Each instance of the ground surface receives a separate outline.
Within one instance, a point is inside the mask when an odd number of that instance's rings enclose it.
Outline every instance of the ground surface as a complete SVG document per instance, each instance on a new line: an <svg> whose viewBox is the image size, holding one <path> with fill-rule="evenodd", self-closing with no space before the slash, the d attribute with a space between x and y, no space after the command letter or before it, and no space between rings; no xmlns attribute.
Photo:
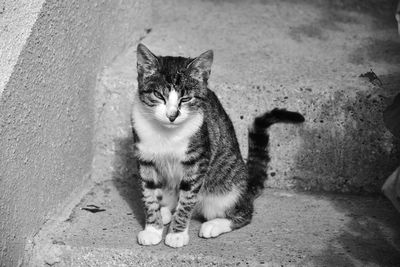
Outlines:
<svg viewBox="0 0 400 267"><path fill-rule="evenodd" d="M302 126L277 125L271 128L271 147L272 160L269 171L271 175L267 185L276 188L294 188L347 192L379 192L384 180L400 162L398 143L383 125L382 114L384 109L398 90L400 83L400 41L393 16L394 3L385 1L324 1L162 1L154 6L154 24L142 42L158 55L175 55L195 57L206 50L213 49L215 56L209 87L215 91L233 121L244 157L247 155L247 126L256 115L275 107L286 108L303 113L307 120ZM136 66L135 45L115 62L103 77L98 101L100 118L98 140L102 145L120 134L114 126L119 123L118 128L124 128L129 123L128 116L136 80ZM380 79L371 81L359 76L372 70ZM109 180L103 172L98 174Z"/></svg>
<svg viewBox="0 0 400 267"><path fill-rule="evenodd" d="M302 112L307 119L303 126L279 125L272 129L270 178L267 186L281 189L269 189L255 202L256 210L253 223L244 228L216 239L206 240L197 237L200 223L196 221L192 223L189 246L181 249L170 249L163 244L153 247L140 247L136 241L136 234L143 228L140 224L143 218L132 151L130 115L133 94L136 88L136 67L135 46L128 48L104 73L100 80L97 98L96 150L92 177L98 184L73 210L70 216L44 235L50 247L42 258L49 264L72 266L181 266L194 265L307 266L400 266L400 217L388 201L377 194L384 180L399 162L397 144L382 124L382 110L397 90L400 80L400 47L393 17L394 3L385 1L345 1L305 1L176 1L160 2L154 5L154 25L142 40L155 54L195 56L208 49L214 49L215 57L210 84L220 98L235 126L243 154L247 156L246 139L246 126L256 114L275 107L285 107ZM373 192L373 196L296 193L282 188L308 189L358 193ZM372 69L378 75L381 82L358 77ZM106 210L95 213L80 209L91 204Z"/></svg>
<svg viewBox="0 0 400 267"><path fill-rule="evenodd" d="M58 244L63 252L62 257L63 264L73 266L187 266L191 265L206 266L232 266L236 265L265 266L269 264L281 265L320 266L400 266L400 232L398 227L400 218L388 201L383 198L321 194L298 193L279 190L267 190L255 203L256 209L252 224L237 231L208 240L198 237L200 222L194 219L191 224L189 245L180 249L172 249L163 244L152 247L143 247L137 244L136 235L142 229L143 215L135 183L131 181L116 180L107 182L94 188L73 211L70 217L60 225L58 233L52 235L53 244ZM95 205L104 210L96 213L81 209Z"/></svg>
<svg viewBox="0 0 400 267"><path fill-rule="evenodd" d="M217 93L232 119L240 142L243 155L247 155L247 125L255 115L275 107L281 107L299 111L305 115L306 121L302 127L276 126L272 129L272 139L271 150L273 154L270 171L275 174L268 182L270 186L284 188L291 187L344 192L378 192L385 178L400 161L398 146L382 124L382 111L400 86L400 41L393 16L396 1L326 1L310 0L290 1L168 1L169 5L160 3L157 7L159 24L154 26L151 33L142 41L157 54L168 55L196 56L208 49L214 49L215 59L211 76L210 86ZM378 75L382 83L371 82L358 76L372 70Z"/></svg>

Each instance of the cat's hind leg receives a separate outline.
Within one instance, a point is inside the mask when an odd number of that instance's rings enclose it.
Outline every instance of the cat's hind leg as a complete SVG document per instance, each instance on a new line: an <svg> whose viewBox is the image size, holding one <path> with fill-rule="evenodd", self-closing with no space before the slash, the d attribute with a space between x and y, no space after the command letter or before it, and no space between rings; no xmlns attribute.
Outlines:
<svg viewBox="0 0 400 267"><path fill-rule="evenodd" d="M167 207L161 207L160 210L161 215L162 219L163 225L166 225L170 223L172 218L172 214L169 208Z"/></svg>
<svg viewBox="0 0 400 267"><path fill-rule="evenodd" d="M199 234L200 237L207 238L216 237L224 233L226 233L232 231L232 224L231 220L224 218L217 218L204 222L201 226L201 228Z"/></svg>
<svg viewBox="0 0 400 267"><path fill-rule="evenodd" d="M172 219L172 213L176 208L178 202L178 198L176 190L167 189L163 189L162 191L161 189L157 196L160 201L161 206L160 211L162 219L163 225L166 225L170 223Z"/></svg>
<svg viewBox="0 0 400 267"><path fill-rule="evenodd" d="M252 219L253 207L252 201L240 196L234 196L234 191L224 196L205 198L202 202L202 206L203 216L208 220L202 224L200 229L199 236L205 238L212 238L242 227L250 223L251 219Z"/></svg>

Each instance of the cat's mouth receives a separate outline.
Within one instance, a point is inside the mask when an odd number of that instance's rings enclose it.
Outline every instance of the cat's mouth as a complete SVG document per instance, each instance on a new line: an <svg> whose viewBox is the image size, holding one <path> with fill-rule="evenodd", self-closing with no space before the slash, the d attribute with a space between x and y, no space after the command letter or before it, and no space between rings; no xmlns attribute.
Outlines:
<svg viewBox="0 0 400 267"><path fill-rule="evenodd" d="M172 128L177 126L177 124L175 123L164 123L164 127L165 126L169 128Z"/></svg>
<svg viewBox="0 0 400 267"><path fill-rule="evenodd" d="M163 125L168 128L175 128L179 126L180 124L181 123L171 122L164 122Z"/></svg>

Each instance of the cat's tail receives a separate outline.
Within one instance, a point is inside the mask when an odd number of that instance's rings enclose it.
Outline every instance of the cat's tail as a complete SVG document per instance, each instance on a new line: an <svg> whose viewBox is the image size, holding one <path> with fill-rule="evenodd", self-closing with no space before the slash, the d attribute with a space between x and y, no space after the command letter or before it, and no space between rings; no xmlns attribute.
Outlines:
<svg viewBox="0 0 400 267"><path fill-rule="evenodd" d="M274 109L270 112L267 112L262 115L257 117L249 128L248 135L248 147L249 147L247 164L249 176L249 192L255 197L260 195L264 187L264 183L267 179L267 166L270 160L268 148L269 142L269 135L267 129L272 125L276 123L302 123L305 119L300 113L288 111L284 109Z"/></svg>

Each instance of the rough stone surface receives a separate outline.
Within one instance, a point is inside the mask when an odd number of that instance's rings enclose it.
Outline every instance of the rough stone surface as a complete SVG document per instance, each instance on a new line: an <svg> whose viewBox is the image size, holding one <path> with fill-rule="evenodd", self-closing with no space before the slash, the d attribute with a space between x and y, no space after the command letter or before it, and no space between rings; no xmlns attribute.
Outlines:
<svg viewBox="0 0 400 267"><path fill-rule="evenodd" d="M32 26L34 24L39 13L42 5L46 1L42 0L27 0L11 1L1 0L0 3L0 75L0 96L3 91L6 84L18 59L19 54L28 37L29 37Z"/></svg>
<svg viewBox="0 0 400 267"><path fill-rule="evenodd" d="M140 247L136 241L136 235L142 228L143 212L133 156L130 123L130 112L133 93L136 88L135 45L128 50L103 72L96 94L96 122L95 151L92 176L98 184L81 202L65 220L61 220L49 231L40 232L41 242L36 245L42 253L39 262L57 266L213 266L249 265L254 266L396 266L400 265L399 250L399 216L387 200L381 197L301 193L280 190L275 188L296 188L348 192L378 192L383 181L398 163L397 143L384 128L381 117L382 110L397 90L399 83L399 43L393 18L393 5L386 1L330 1L304 0L297 1L153 1L153 19L155 23L143 41L155 54L195 56L210 48L215 49L215 59L210 84L220 98L235 124L244 157L246 153L246 126L256 114L277 106L303 112L308 120L303 126L278 125L272 128L270 187L256 202L256 212L252 224L244 228L216 239L206 240L196 237L201 223L194 220L190 232L191 244L181 249L170 249L163 244L153 247ZM372 69L379 77L383 84L358 77ZM96 205L106 211L93 213L80 209L89 205Z"/></svg>
<svg viewBox="0 0 400 267"><path fill-rule="evenodd" d="M1 94L0 109L0 266L16 266L22 264L25 243L32 243L32 238L46 220L60 208L74 190L81 190L90 173L93 155L94 103L94 90L97 80L97 76L106 65L128 45L137 41L142 34L149 18L150 4L145 1L50 1L0 1L1 36L0 89Z"/></svg>
<svg viewBox="0 0 400 267"><path fill-rule="evenodd" d="M329 1L305 0L298 1L194 1L187 5L185 1L170 1L157 3L158 24L143 42L156 54L171 55L196 56L208 49L214 49L215 54L210 83L211 88L215 90L232 119L238 135L243 155L247 155L247 125L255 115L275 107L284 107L302 112L307 119L302 127L280 125L272 127L272 158L269 185L282 188L297 187L309 189L346 192L378 192L385 179L400 162L398 141L384 128L381 112L399 89L400 57L400 42L393 17L394 3L390 1ZM378 76L382 83L358 77L372 69Z"/></svg>
<svg viewBox="0 0 400 267"><path fill-rule="evenodd" d="M47 234L46 253L42 259L58 266L398 266L400 262L399 216L388 200L384 198L323 194L314 194L268 189L255 203L255 215L250 225L236 231L208 240L197 237L201 221L191 220L189 245L179 249L168 248L164 243L150 247L144 247L137 244L136 235L142 228L144 217L136 182L132 177L126 177L98 185L86 196L66 219L59 224L55 231ZM84 210L89 205L95 205L105 211L94 213Z"/></svg>
<svg viewBox="0 0 400 267"><path fill-rule="evenodd" d="M383 127L382 112L397 91L400 83L399 50L395 48L400 44L396 30L396 24L387 18L392 11L390 3L369 1L361 3L350 2L343 6L339 0L328 3L317 1L270 1L266 2L252 1L237 2L225 1L182 2L178 1L158 2L153 3L153 16L156 23L143 41L154 53L162 55L196 56L208 49L214 49L215 57L211 75L210 86L218 95L234 124L243 155L247 157L247 126L256 115L275 107L286 108L299 111L305 115L306 121L302 126L278 125L272 127L270 176L268 186L279 188L295 188L356 193L365 192L379 192L383 182L399 163L399 142ZM129 131L129 118L133 92L136 88L135 46L114 63L113 67L105 71L98 94L97 103L99 115L97 146L95 175L96 179L107 180L113 167L103 162L109 162L121 141L124 146ZM372 69L378 76L381 82L359 77Z"/></svg>

